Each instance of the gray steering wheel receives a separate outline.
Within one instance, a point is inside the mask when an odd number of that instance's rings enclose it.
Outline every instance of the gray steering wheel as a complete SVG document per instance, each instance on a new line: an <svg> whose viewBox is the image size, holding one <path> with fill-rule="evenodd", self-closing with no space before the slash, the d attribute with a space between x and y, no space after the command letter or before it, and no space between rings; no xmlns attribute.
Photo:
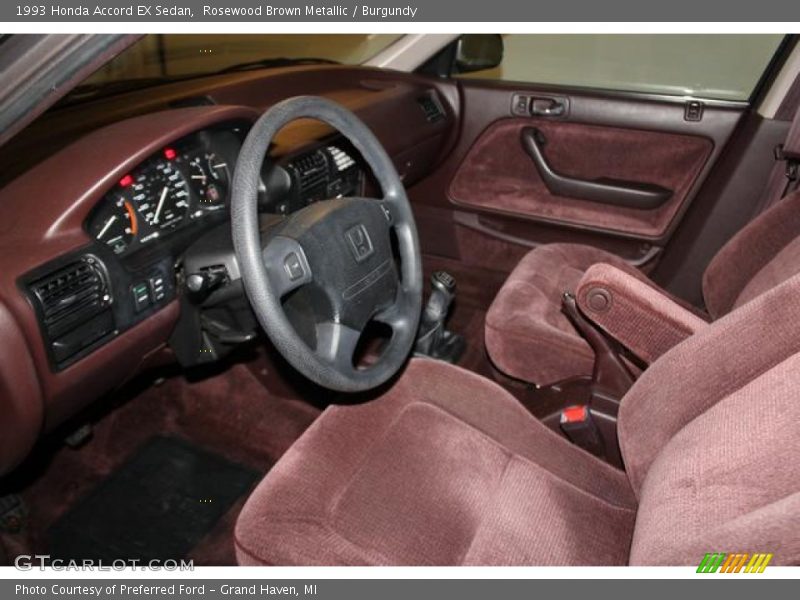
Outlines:
<svg viewBox="0 0 800 600"><path fill-rule="evenodd" d="M387 153L366 125L346 108L320 97L300 96L273 105L252 127L239 154L232 185L232 237L244 287L260 324L278 350L295 369L318 384L337 391L354 392L375 388L393 376L405 363L415 339L421 309L422 277L420 249L412 211L401 181ZM369 165L382 190L383 198L339 198L313 203L266 230L259 223L258 192L262 163L276 133L288 123L303 118L315 119L334 127L351 142ZM379 358L368 367L354 366L354 356L364 330L373 320L391 327L391 337ZM305 286L312 301L313 327L303 327L303 336L288 318L283 301Z"/></svg>

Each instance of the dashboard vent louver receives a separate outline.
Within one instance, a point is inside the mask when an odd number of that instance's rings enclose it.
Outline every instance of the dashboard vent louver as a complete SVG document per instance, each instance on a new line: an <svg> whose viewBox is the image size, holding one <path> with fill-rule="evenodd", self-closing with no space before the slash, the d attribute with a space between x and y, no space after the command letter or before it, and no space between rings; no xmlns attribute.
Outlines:
<svg viewBox="0 0 800 600"><path fill-rule="evenodd" d="M296 172L300 188L300 193L305 196L313 196L324 195L328 181L328 163L325 154L320 150L307 154L303 155L293 161L292 165Z"/></svg>
<svg viewBox="0 0 800 600"><path fill-rule="evenodd" d="M362 172L355 156L355 151L338 143L330 144L296 156L286 165L292 179L291 192L293 198L290 202L292 209L286 203L278 207L278 212L283 213L288 210L295 210L317 201L349 196L357 196L361 193Z"/></svg>
<svg viewBox="0 0 800 600"><path fill-rule="evenodd" d="M80 350L113 330L113 320L110 314L111 297L104 272L94 257L85 256L31 283L30 288L38 304L41 324L57 363L62 362Z"/></svg>
<svg viewBox="0 0 800 600"><path fill-rule="evenodd" d="M70 264L34 284L34 292L40 304L44 326L49 336L54 338L71 329L74 325L90 318L106 308L110 301L103 276L92 259L85 258Z"/></svg>
<svg viewBox="0 0 800 600"><path fill-rule="evenodd" d="M418 98L418 103L424 112L426 120L431 123L437 122L445 118L444 110L436 97L433 91Z"/></svg>

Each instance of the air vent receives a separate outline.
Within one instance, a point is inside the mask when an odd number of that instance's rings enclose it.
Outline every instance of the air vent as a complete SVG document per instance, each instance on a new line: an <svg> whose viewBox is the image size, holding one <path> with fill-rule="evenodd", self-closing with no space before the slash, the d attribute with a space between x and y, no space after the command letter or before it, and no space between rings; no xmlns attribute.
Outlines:
<svg viewBox="0 0 800 600"><path fill-rule="evenodd" d="M325 154L321 149L317 151L300 156L290 164L293 169L299 185L299 191L302 197L310 199L317 199L325 196L329 177L328 170L328 162Z"/></svg>
<svg viewBox="0 0 800 600"><path fill-rule="evenodd" d="M418 103L422 109L428 122L433 123L437 122L445 118L445 113L434 92L431 92L418 98Z"/></svg>
<svg viewBox="0 0 800 600"><path fill-rule="evenodd" d="M62 364L88 346L113 331L113 319L110 308L112 301L104 273L95 257L85 256L32 283L30 288L38 304L40 321L56 365Z"/></svg>

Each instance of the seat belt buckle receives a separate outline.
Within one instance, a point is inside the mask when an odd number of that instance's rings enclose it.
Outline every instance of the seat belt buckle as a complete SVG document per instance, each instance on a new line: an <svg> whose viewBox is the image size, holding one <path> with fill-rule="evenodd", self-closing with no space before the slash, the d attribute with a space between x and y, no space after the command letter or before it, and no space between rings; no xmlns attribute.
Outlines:
<svg viewBox="0 0 800 600"><path fill-rule="evenodd" d="M590 411L588 405L573 405L565 408L561 411L559 424L562 431L571 442L596 456L603 457L605 453L602 438Z"/></svg>

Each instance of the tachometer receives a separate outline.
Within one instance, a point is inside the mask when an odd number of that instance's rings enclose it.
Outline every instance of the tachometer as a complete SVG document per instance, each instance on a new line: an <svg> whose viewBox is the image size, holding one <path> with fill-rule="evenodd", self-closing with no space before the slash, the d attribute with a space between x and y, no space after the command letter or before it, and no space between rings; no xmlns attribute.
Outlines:
<svg viewBox="0 0 800 600"><path fill-rule="evenodd" d="M170 160L158 160L135 177L132 187L134 200L138 214L155 230L171 228L178 224L185 218L190 207L189 202L189 190L183 175Z"/></svg>
<svg viewBox="0 0 800 600"><path fill-rule="evenodd" d="M88 230L97 240L109 245L116 254L123 253L139 232L135 210L130 202L123 193L116 193L108 196L94 215Z"/></svg>

